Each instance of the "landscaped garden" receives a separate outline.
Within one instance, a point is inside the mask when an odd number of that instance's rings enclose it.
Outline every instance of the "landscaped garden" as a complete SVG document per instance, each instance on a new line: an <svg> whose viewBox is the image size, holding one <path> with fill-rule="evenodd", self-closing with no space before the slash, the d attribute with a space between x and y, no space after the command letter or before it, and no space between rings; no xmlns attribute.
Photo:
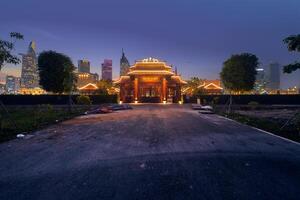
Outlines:
<svg viewBox="0 0 300 200"><path fill-rule="evenodd" d="M7 106L0 110L0 142L6 141L10 139L15 138L17 134L26 134L32 131L40 129L48 125L57 123L64 120L69 119L84 113L87 109L87 106L73 106L70 111L68 106L63 106L41 105L33 105L31 106Z"/></svg>
<svg viewBox="0 0 300 200"><path fill-rule="evenodd" d="M275 134L295 141L300 142L300 109L294 108L276 108L270 109L270 105L265 108L261 106L257 107L252 105L247 109L243 108L234 109L234 111L229 114L225 112L220 112L220 114L237 121Z"/></svg>

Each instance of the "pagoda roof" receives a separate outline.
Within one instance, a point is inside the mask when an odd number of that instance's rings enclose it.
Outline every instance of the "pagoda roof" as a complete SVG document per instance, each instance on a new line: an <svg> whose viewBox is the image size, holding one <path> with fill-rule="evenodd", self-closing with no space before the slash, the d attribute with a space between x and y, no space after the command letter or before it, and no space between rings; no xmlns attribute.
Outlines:
<svg viewBox="0 0 300 200"><path fill-rule="evenodd" d="M126 76L122 76L117 80L113 83L118 84L123 82L127 82L130 78L131 76L140 75L144 75L149 76L147 75L163 76L167 76L171 78L173 80L182 84L186 84L187 83L183 80L181 78L177 73L172 71L172 67L170 66L165 62L155 58L150 57L141 60L137 60L134 65L133 65L129 68L129 72L127 72Z"/></svg>
<svg viewBox="0 0 300 200"><path fill-rule="evenodd" d="M172 76L171 75L171 79L172 79L176 81L178 81L182 84L187 84L187 82L182 79L181 78L180 76L176 75Z"/></svg>
<svg viewBox="0 0 300 200"><path fill-rule="evenodd" d="M118 84L124 81L126 81L130 79L130 76L120 76L120 78L118 80L114 81L114 84Z"/></svg>
<svg viewBox="0 0 300 200"><path fill-rule="evenodd" d="M198 88L211 89L218 89L223 90L222 86L221 88L221 84L220 80L204 80L202 84L198 86Z"/></svg>
<svg viewBox="0 0 300 200"><path fill-rule="evenodd" d="M98 88L98 86L97 85L92 83L89 83L77 89L82 90L97 90Z"/></svg>
<svg viewBox="0 0 300 200"><path fill-rule="evenodd" d="M154 70L148 69L144 69L146 70L140 69L138 70L131 70L126 74L131 75L173 75L175 74L171 71L167 70L160 70L152 69Z"/></svg>
<svg viewBox="0 0 300 200"><path fill-rule="evenodd" d="M134 65L130 67L130 70L138 69L143 70L149 69L158 70L156 69L163 70L170 70L173 68L170 66L168 66L166 62L162 61L159 60L155 58L150 57L141 60L137 60Z"/></svg>

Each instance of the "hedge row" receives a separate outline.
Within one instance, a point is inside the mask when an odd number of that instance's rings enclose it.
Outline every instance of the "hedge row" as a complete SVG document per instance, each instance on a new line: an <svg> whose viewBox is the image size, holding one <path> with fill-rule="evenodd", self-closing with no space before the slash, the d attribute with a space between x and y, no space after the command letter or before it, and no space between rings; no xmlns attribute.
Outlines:
<svg viewBox="0 0 300 200"><path fill-rule="evenodd" d="M46 104L61 105L68 104L69 96L67 95L0 95L0 100L6 105L31 105ZM245 105L251 102L256 102L260 104L269 105L275 105L273 104L282 105L300 105L300 95L233 95L233 103L236 104ZM214 102L216 104L224 104L228 103L229 99L229 95L203 95L199 96L195 96L189 97L184 96L184 103L197 103L197 98L200 98L202 102L205 101L208 103ZM117 95L90 95L90 97L92 104L113 103L117 103L118 99ZM72 95L73 102L76 102L77 95Z"/></svg>
<svg viewBox="0 0 300 200"><path fill-rule="evenodd" d="M232 96L233 102L233 104L237 104L242 105L248 104L250 102L257 102L258 104L271 105L300 105L300 95L234 95ZM227 104L229 100L230 95L199 95L201 96L196 96L188 97L184 96L184 102L187 103L197 103L197 98L200 98L202 102L204 101L207 103L223 104Z"/></svg>
<svg viewBox="0 0 300 200"><path fill-rule="evenodd" d="M0 95L0 100L6 105L31 105L46 104L59 105L68 104L69 100L69 96L67 95ZM118 98L117 95L89 95L90 99L92 102L92 104L113 103L117 103ZM71 95L72 99L74 103L76 103L76 99L78 95Z"/></svg>

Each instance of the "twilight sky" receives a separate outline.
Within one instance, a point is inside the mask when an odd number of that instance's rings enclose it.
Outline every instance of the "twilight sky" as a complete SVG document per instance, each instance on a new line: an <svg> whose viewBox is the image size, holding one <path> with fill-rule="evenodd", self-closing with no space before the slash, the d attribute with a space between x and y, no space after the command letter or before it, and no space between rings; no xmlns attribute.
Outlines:
<svg viewBox="0 0 300 200"><path fill-rule="evenodd" d="M135 60L151 56L162 59L178 67L178 71L186 78L193 76L210 79L218 78L224 60L233 54L245 52L257 54L263 67L273 61L286 64L300 58L300 54L288 52L282 41L286 36L293 34L300 34L300 0L75 0L0 0L0 7L0 38L7 38L10 31L17 31L24 34L25 40L17 43L16 53L25 52L30 41L36 41L38 53L44 50L55 50L69 55L77 66L77 59L85 58L91 61L92 71L101 75L100 69L101 63L105 58L113 58L113 75L115 79L119 74L119 61L121 54L121 48L125 49L125 54L132 65ZM293 74L282 76L282 88L296 85L300 86L300 70ZM4 71L10 74L18 74L21 66L5 66Z"/></svg>

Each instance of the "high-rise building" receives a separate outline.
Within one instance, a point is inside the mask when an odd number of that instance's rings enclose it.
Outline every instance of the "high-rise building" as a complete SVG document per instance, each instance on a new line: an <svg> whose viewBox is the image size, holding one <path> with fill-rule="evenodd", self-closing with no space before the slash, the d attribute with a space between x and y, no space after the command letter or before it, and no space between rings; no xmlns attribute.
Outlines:
<svg viewBox="0 0 300 200"><path fill-rule="evenodd" d="M257 74L256 75L256 79L254 87L254 91L259 94L262 94L266 93L266 83L265 70L262 68L257 68L256 70Z"/></svg>
<svg viewBox="0 0 300 200"><path fill-rule="evenodd" d="M86 73L90 73L90 62L88 60L82 59L84 60L79 60L78 63L78 72Z"/></svg>
<svg viewBox="0 0 300 200"><path fill-rule="evenodd" d="M130 65L128 60L125 56L123 49L122 50L122 56L120 60L120 76L125 76L129 71L129 69Z"/></svg>
<svg viewBox="0 0 300 200"><path fill-rule="evenodd" d="M6 88L6 93L11 94L17 94L19 89L20 89L20 78L18 77L11 76L7 76L6 79L6 85L5 90Z"/></svg>
<svg viewBox="0 0 300 200"><path fill-rule="evenodd" d="M6 89L5 84L0 83L0 94L4 94L6 91Z"/></svg>
<svg viewBox="0 0 300 200"><path fill-rule="evenodd" d="M105 59L103 64L102 62L102 79L105 80L111 81L112 79L112 60L110 59L106 59Z"/></svg>
<svg viewBox="0 0 300 200"><path fill-rule="evenodd" d="M6 76L8 75L4 74L6 73L0 72L0 84L1 84L5 85L6 81Z"/></svg>
<svg viewBox="0 0 300 200"><path fill-rule="evenodd" d="M39 87L39 77L37 65L36 46L35 42L31 41L29 46L27 54L23 54L22 57L22 62L21 81L21 87L24 88L34 88Z"/></svg>
<svg viewBox="0 0 300 200"><path fill-rule="evenodd" d="M274 62L275 63L271 63L268 67L267 76L267 89L270 90L274 91L275 90L279 90L280 88L280 68L281 68L279 64Z"/></svg>

